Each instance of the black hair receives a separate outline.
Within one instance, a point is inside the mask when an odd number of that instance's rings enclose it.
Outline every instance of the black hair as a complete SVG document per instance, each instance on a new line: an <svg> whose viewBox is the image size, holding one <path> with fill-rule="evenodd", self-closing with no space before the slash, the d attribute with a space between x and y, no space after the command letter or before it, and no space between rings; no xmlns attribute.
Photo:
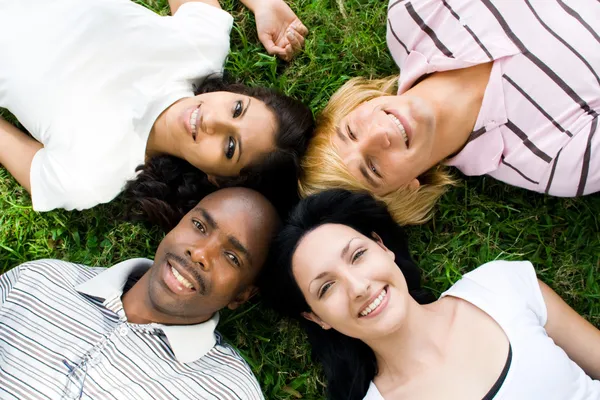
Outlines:
<svg viewBox="0 0 600 400"><path fill-rule="evenodd" d="M350 227L368 237L372 237L372 233L377 233L385 244L395 255L395 261L404 275L410 294L418 303L425 304L435 300L430 292L421 288L420 270L410 257L406 237L401 227L395 223L384 204L377 201L367 193L359 193L338 189L332 189L305 198L296 207L272 244L268 262L260 277L259 282L262 294L268 304L280 313L297 320L306 332L312 348L312 359L321 364L327 381L329 398L346 400L361 399L365 396L370 382L376 375L378 370L375 356L370 347L358 339L347 337L334 329L324 330L313 322L308 321L300 314L311 310L295 280L292 269L292 258L302 238L317 227L326 224L342 224Z"/></svg>
<svg viewBox="0 0 600 400"><path fill-rule="evenodd" d="M258 162L242 169L239 177L216 177L217 186L213 185L208 179L206 174L182 159L167 155L154 156L136 168L137 177L126 184L124 191L126 202L126 216L131 219L140 220L160 226L166 231L172 229L186 213L204 197L220 188L238 186L248 187L257 190L267 197L275 206L282 218L298 200L297 189L297 182L300 172L300 160L305 153L314 129L314 118L309 108L297 100L266 87L250 87L240 83L235 83L222 76L210 76L193 89L195 95L218 91L225 91L247 95L260 100L274 113L277 124L275 139L276 150L266 155Z"/></svg>

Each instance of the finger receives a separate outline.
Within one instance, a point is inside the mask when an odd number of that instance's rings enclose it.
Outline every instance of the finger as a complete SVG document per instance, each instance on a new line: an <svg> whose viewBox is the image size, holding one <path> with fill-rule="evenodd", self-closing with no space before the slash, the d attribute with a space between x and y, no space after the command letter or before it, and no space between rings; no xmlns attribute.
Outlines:
<svg viewBox="0 0 600 400"><path fill-rule="evenodd" d="M285 48L280 46L278 46L273 42L272 37L271 35L265 34L261 34L263 35L259 35L259 39L265 48L269 55L276 55L281 57L287 54Z"/></svg>
<svg viewBox="0 0 600 400"><path fill-rule="evenodd" d="M286 36L292 48L292 52L297 52L301 50L304 44L304 37L294 30L288 30L287 34Z"/></svg>
<svg viewBox="0 0 600 400"><path fill-rule="evenodd" d="M284 54L281 55L281 58L285 61L289 61L293 58L294 54L294 51L292 46L290 45L292 44L288 44L282 49L284 50Z"/></svg>
<svg viewBox="0 0 600 400"><path fill-rule="evenodd" d="M308 30L306 26L299 20L298 20L292 24L291 27L302 36L304 37L308 34Z"/></svg>

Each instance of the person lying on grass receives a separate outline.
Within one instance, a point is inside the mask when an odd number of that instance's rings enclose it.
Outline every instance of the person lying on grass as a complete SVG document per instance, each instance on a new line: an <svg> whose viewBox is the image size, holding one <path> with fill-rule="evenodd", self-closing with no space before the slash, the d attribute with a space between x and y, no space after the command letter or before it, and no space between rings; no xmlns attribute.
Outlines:
<svg viewBox="0 0 600 400"><path fill-rule="evenodd" d="M56 209L84 209L110 201L119 194L127 181L136 177L136 167L146 162L146 167L178 172L194 167L200 179L224 186L258 178L275 171L295 180L300 157L304 152L314 124L311 111L300 102L268 88L248 86L219 78L228 53L233 17L221 9L218 0L169 0L173 16L160 16L141 5L128 0L60 0L56 1L26 0L17 2L0 1L0 106L9 110L34 138L0 119L0 162L31 195L34 209L41 212ZM302 48L307 29L283 0L242 0L255 13L258 35L269 51L287 60Z"/></svg>
<svg viewBox="0 0 600 400"><path fill-rule="evenodd" d="M305 172L299 184L304 196L332 187L369 191L387 204L398 223L415 224L426 222L437 200L454 181L445 166L454 166L466 175L487 175L512 185L555 196L580 196L600 191L600 136L597 132L600 105L600 2L567 0L552 2L541 0L514 1L491 0L406 1L390 0L387 14L387 44L401 72L400 76L380 80L352 79L336 92L318 119L317 129L302 165Z"/></svg>
<svg viewBox="0 0 600 400"><path fill-rule="evenodd" d="M180 399L263 399L260 387L244 359L215 332L221 308L235 309L255 294L254 280L265 262L269 244L280 223L276 210L268 200L257 192L244 188L221 189L201 200L158 245L154 261L140 258L123 261L109 268L92 267L56 260L42 260L25 263L0 276L0 393L3 399Z"/></svg>
<svg viewBox="0 0 600 400"><path fill-rule="evenodd" d="M299 321L308 336L314 360L322 365L331 399L420 399L584 400L600 398L600 332L568 306L553 290L538 280L532 264L526 261L495 261L485 264L465 275L437 299L421 287L419 268L410 258L405 236L384 205L367 195L337 189L322 192L302 200L274 241L269 266L263 273L261 292L271 305L280 312Z"/></svg>

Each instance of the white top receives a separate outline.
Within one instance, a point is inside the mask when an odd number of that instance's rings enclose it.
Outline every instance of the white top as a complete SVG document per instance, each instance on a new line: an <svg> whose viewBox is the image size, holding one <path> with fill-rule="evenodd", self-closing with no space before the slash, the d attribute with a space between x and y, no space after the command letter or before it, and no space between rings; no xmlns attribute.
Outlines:
<svg viewBox="0 0 600 400"><path fill-rule="evenodd" d="M99 400L185 400L189 399L250 400L264 399L257 381L248 365L237 351L227 344L215 330L219 318L217 314L204 323L189 325L136 324L128 322L120 297L152 266L152 261L145 259L130 259L109 268L92 267L55 260L40 260L23 264L0 276L0 399L5 400L26 399L31 400L66 399Z"/></svg>
<svg viewBox="0 0 600 400"><path fill-rule="evenodd" d="M600 381L593 380L555 344L544 329L547 319L547 310L532 263L525 262L492 261L467 274L440 297L455 296L471 303L485 312L499 324L509 340L512 350L512 360L505 380L494 398L496 400L600 400ZM365 400L384 400L372 381Z"/></svg>
<svg viewBox="0 0 600 400"><path fill-rule="evenodd" d="M197 2L184 3L174 16L161 16L129 0L0 0L0 106L9 109L23 125L45 147L34 155L30 173L33 208L38 211L47 211L55 208L84 209L110 201L119 194L127 180L135 177L135 167L143 163L148 136L155 120L170 105L181 98L193 96L192 84L212 73L220 72L229 50L229 35L232 25L232 16L218 8Z"/></svg>

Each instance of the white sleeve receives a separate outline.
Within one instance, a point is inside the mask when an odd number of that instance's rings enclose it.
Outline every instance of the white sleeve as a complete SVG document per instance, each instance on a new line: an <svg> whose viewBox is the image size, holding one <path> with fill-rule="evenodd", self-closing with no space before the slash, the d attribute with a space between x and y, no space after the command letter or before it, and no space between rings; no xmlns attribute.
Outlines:
<svg viewBox="0 0 600 400"><path fill-rule="evenodd" d="M82 169L73 158L42 147L35 155L32 161L30 175L32 204L35 211L48 211L59 208L63 208L67 210L78 209L78 210L90 208L100 203L86 182L78 178L82 173Z"/></svg>
<svg viewBox="0 0 600 400"><path fill-rule="evenodd" d="M199 51L203 55L210 58L215 64L215 70L221 70L229 51L230 45L230 34L233 24L233 18L229 13L216 7L204 3L191 1L181 5L172 18L176 20L177 26L188 39Z"/></svg>
<svg viewBox="0 0 600 400"><path fill-rule="evenodd" d="M547 319L547 310L539 284L534 267L529 261L491 261L464 275L463 279L471 280L493 292L506 294L510 293L512 297L520 301L536 315L541 326L545 326Z"/></svg>

